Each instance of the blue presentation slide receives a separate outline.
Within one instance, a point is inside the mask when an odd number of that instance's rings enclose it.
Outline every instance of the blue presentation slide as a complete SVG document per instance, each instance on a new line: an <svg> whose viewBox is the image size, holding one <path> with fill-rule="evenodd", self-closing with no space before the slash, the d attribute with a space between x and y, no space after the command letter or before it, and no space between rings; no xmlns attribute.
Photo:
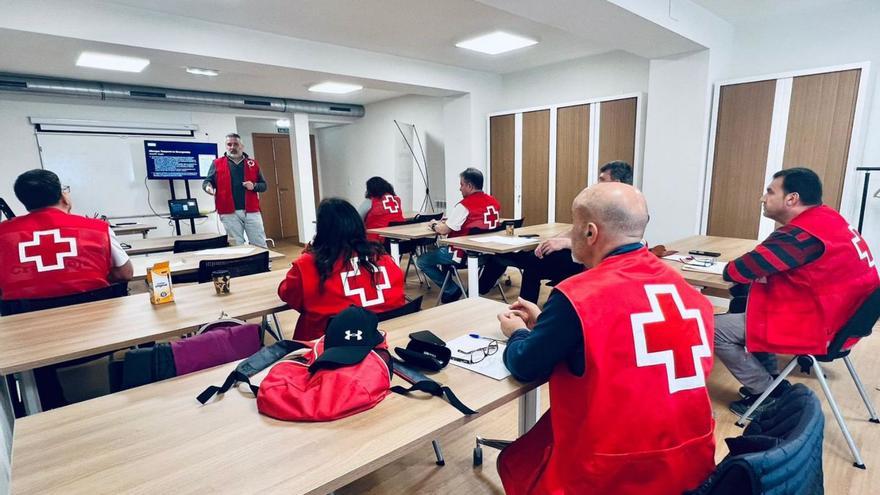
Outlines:
<svg viewBox="0 0 880 495"><path fill-rule="evenodd" d="M206 176L212 162L218 155L217 143L180 142L170 141L155 141L145 140L144 145L148 178L157 180L168 179L198 179Z"/></svg>

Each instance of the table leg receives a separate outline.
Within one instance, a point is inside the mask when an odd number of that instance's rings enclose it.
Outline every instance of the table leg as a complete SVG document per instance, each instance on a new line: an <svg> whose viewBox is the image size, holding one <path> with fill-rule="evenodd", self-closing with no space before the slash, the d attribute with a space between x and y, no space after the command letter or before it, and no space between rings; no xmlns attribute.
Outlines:
<svg viewBox="0 0 880 495"><path fill-rule="evenodd" d="M31 415L42 411L42 407L40 401L39 394L33 370L29 370L18 373L18 375L21 381L21 393L26 415Z"/></svg>
<svg viewBox="0 0 880 495"><path fill-rule="evenodd" d="M391 239L390 241L391 255L399 267L401 262L400 255L399 244L398 240Z"/></svg>
<svg viewBox="0 0 880 495"><path fill-rule="evenodd" d="M469 298L479 298L479 267L478 262L479 258L479 254L467 253L467 266L468 284L467 289Z"/></svg>
<svg viewBox="0 0 880 495"><path fill-rule="evenodd" d="M518 419L518 425L519 435L522 436L532 428L537 421L540 409L540 387L536 387L519 398Z"/></svg>
<svg viewBox="0 0 880 495"><path fill-rule="evenodd" d="M142 231L142 235L143 239L146 239L148 234L148 232L149 231L146 230Z"/></svg>

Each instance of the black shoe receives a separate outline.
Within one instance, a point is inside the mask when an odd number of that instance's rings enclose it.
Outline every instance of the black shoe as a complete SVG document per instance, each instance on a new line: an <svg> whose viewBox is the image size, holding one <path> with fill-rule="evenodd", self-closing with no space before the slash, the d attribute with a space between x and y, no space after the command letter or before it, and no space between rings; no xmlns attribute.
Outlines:
<svg viewBox="0 0 880 495"><path fill-rule="evenodd" d="M753 419L761 415L765 409L771 405L789 389L792 385L787 380L783 380L752 414ZM741 418L746 412L757 400L763 394L747 394L747 396L740 400L730 403L729 410Z"/></svg>
<svg viewBox="0 0 880 495"><path fill-rule="evenodd" d="M744 386L743 386L738 389L738 393L741 398L745 398L751 395L748 388ZM774 381L779 375L777 374L772 374L771 376Z"/></svg>
<svg viewBox="0 0 880 495"><path fill-rule="evenodd" d="M456 289L454 293L450 294L444 291L440 298L441 304L444 304L456 301L460 299L462 294L461 290Z"/></svg>

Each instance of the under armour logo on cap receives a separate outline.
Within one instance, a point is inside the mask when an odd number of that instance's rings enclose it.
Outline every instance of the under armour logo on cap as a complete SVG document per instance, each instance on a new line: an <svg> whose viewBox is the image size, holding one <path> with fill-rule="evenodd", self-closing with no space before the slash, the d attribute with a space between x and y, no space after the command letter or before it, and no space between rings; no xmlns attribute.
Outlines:
<svg viewBox="0 0 880 495"><path fill-rule="evenodd" d="M310 367L310 371L322 368L331 368L359 363L375 348L384 342L384 336L378 329L378 317L373 313L363 308L356 306L350 306L332 318L329 323L323 339L323 351Z"/></svg>
<svg viewBox="0 0 880 495"><path fill-rule="evenodd" d="M358 330L357 332L352 332L349 330L345 330L345 340L350 340L354 337L358 341L362 340L363 332L362 330Z"/></svg>

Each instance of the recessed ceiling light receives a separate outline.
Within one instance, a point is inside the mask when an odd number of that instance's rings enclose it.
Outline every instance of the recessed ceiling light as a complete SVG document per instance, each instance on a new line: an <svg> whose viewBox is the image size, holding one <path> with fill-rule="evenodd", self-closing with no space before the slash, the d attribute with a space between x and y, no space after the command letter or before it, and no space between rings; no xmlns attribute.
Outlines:
<svg viewBox="0 0 880 495"><path fill-rule="evenodd" d="M345 94L361 90L364 88L360 85L334 82L326 82L322 83L316 84L308 88L308 91L337 94Z"/></svg>
<svg viewBox="0 0 880 495"><path fill-rule="evenodd" d="M213 77L219 75L219 71L211 69L200 68L192 67L187 67L186 70L188 73L196 75L209 76Z"/></svg>
<svg viewBox="0 0 880 495"><path fill-rule="evenodd" d="M497 31L492 33L456 43L457 48L458 47L493 55L507 52L536 44L538 41L511 34L501 31Z"/></svg>
<svg viewBox="0 0 880 495"><path fill-rule="evenodd" d="M288 119L279 119L277 120L276 121L276 127L281 128L290 128L290 120Z"/></svg>
<svg viewBox="0 0 880 495"><path fill-rule="evenodd" d="M140 58L107 54L92 52L82 52L76 63L77 66L128 72L140 72L151 63L149 60Z"/></svg>

